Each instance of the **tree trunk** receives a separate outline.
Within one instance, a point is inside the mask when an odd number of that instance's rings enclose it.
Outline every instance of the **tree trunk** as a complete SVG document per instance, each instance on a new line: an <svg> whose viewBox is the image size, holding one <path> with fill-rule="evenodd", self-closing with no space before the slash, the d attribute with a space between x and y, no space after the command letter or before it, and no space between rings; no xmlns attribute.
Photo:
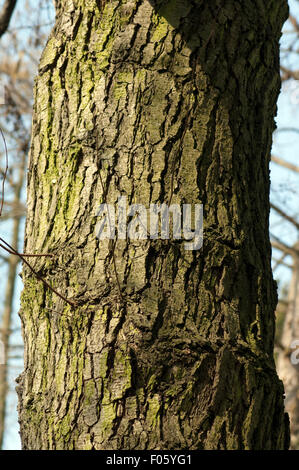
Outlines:
<svg viewBox="0 0 299 470"><path fill-rule="evenodd" d="M61 0L53 33L42 56L36 87L28 187L28 213L25 246L26 252L53 252L55 257L35 259L34 268L76 305L74 309L24 269L21 314L25 344L25 369L19 380L19 414L24 449L284 449L288 447L288 421L283 409L283 387L276 374L273 358L274 312L277 300L270 264L271 250L268 233L269 199L269 161L277 98L280 88L279 63L279 39L288 8L285 0L190 2L179 1L97 1ZM116 204L120 195L128 197L128 204L204 204L204 242L202 250L185 250L185 240L99 240L96 235L97 215L100 203Z"/></svg>

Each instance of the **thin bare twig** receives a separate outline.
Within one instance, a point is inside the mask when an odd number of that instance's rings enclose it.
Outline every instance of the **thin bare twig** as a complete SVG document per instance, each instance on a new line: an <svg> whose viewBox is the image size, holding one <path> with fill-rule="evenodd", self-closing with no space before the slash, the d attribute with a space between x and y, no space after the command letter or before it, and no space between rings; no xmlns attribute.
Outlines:
<svg viewBox="0 0 299 470"><path fill-rule="evenodd" d="M292 247L289 246L282 242L279 238L272 234L271 235L272 238L271 243L272 247L277 249L289 255L294 256L298 256L299 252L296 248Z"/></svg>
<svg viewBox="0 0 299 470"><path fill-rule="evenodd" d="M299 223L292 217L285 213L282 209L278 208L275 204L271 203L271 208L275 210L275 212L276 212L286 220L291 223L298 229L299 229Z"/></svg>
<svg viewBox="0 0 299 470"><path fill-rule="evenodd" d="M271 160L277 164L278 164L295 172L299 173L299 167L280 158L276 156L272 155L271 156Z"/></svg>
<svg viewBox="0 0 299 470"><path fill-rule="evenodd" d="M31 256L29 255L23 255L19 253L10 245L4 240L0 237L0 241L6 245L6 247L1 246L7 251L20 257L20 258L29 268L38 280L40 280L47 287L53 292L67 303L73 307L75 306L75 303L64 296L51 286L27 261L24 256ZM49 256L49 254L45 254L47 255L34 255L37 256Z"/></svg>
<svg viewBox="0 0 299 470"><path fill-rule="evenodd" d="M278 259L277 260L274 256L273 259L274 262L275 260L275 264L273 268L273 272L281 265L282 265L290 269L293 269L293 266L289 264L284 261L285 258L288 254L284 252L283 252L282 256Z"/></svg>

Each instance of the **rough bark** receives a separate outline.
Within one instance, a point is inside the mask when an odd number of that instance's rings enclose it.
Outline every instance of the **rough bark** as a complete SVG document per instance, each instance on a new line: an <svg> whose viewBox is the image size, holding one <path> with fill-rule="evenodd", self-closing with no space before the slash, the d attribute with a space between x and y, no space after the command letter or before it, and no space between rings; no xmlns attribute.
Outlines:
<svg viewBox="0 0 299 470"><path fill-rule="evenodd" d="M36 85L28 187L28 211L25 251L54 252L55 259L33 261L37 270L77 304L74 310L41 284L25 269L21 314L25 344L25 370L19 380L19 414L24 449L283 449L288 447L288 423L283 406L283 387L277 376L273 359L274 313L277 299L270 264L271 249L268 237L270 148L280 84L278 43L282 25L287 16L286 0L196 1L60 1L57 22L42 57ZM201 251L185 251L184 240L98 241L95 231L97 210L101 202L117 203L118 194L127 195L129 203L202 203L204 207L204 245Z"/></svg>

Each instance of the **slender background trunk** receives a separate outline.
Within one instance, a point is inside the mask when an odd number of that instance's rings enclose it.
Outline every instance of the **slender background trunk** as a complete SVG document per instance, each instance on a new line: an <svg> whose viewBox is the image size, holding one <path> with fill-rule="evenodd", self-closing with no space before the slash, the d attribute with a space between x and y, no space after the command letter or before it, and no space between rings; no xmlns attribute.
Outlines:
<svg viewBox="0 0 299 470"><path fill-rule="evenodd" d="M9 389L8 380L8 364L9 342L11 331L12 323L13 305L14 295L16 287L16 279L19 260L15 255L10 255L8 259L8 272L5 290L5 296L1 327L1 337L4 347L5 364L0 365L0 449L2 448L4 435L6 410L7 402L7 397ZM26 151L24 149L20 163L18 179L14 188L14 195L13 204L16 208L20 205L21 197L21 192L24 185L26 161ZM19 240L21 229L21 217L17 214L13 219L13 225L11 245L14 247L18 247Z"/></svg>
<svg viewBox="0 0 299 470"><path fill-rule="evenodd" d="M55 258L34 260L35 268L57 289L77 304L73 309L39 282L24 268L24 287L21 312L25 344L25 369L19 380L19 410L23 447L27 449L283 449L288 447L288 422L283 409L283 387L277 376L273 359L274 314L277 298L271 271L268 227L269 205L269 161L277 98L280 87L278 42L283 21L288 17L286 0L266 1L183 2L178 0L154 2L142 1L60 1L56 25L42 57L36 85L28 189L28 212L25 247L27 252L53 252ZM140 203L149 208L150 203L204 204L204 245L201 251L185 251L183 240L135 240L100 241L96 237L97 210L102 202L116 204L119 195L126 195L129 203Z"/></svg>

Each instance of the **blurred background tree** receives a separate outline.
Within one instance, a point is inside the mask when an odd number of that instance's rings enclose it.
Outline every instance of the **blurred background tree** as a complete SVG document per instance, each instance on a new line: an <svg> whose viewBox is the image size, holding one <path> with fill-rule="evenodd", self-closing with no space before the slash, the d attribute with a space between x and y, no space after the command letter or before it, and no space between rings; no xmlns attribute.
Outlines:
<svg viewBox="0 0 299 470"><path fill-rule="evenodd" d="M299 340L299 182L299 164L297 154L299 146L298 106L299 100L299 0L289 0L290 8L290 16L284 28L281 51L281 72L283 83L278 106L277 129L274 135L273 153L271 167L272 188L271 193L272 208L271 219L271 233L273 248L273 270L279 289L279 301L277 309L276 357L279 376L284 380L286 392L286 407L291 419L292 447L299 449L299 366L291 363L293 340ZM9 170L6 184L5 201L1 222L0 236L17 249L22 250L24 221L25 214L27 158L30 140L33 82L40 56L55 19L55 13L51 0L8 0L0 2L0 124L5 135L9 156ZM15 379L23 368L22 340L20 320L17 313L19 306L19 295L22 285L19 277L20 263L18 258L1 250L0 255L0 338L3 342L7 360L0 367L0 448L9 449L20 449L16 408ZM5 147L1 142L1 162L0 171L2 175L5 169Z"/></svg>
<svg viewBox="0 0 299 470"><path fill-rule="evenodd" d="M271 175L272 182L271 193L271 235L273 251L273 265L274 277L278 281L279 293L279 300L277 308L276 347L276 359L278 374L284 383L286 396L285 405L290 417L291 433L291 448L299 450L299 365L297 364L299 357L299 327L299 184L299 164L298 159L299 137L299 115L298 111L299 97L299 0L289 0L290 16L284 27L284 32L281 43L281 64L282 90L278 104L277 130L274 134L274 139L272 152Z"/></svg>
<svg viewBox="0 0 299 470"><path fill-rule="evenodd" d="M40 0L36 1L26 0L7 0L0 3L0 34L1 38L0 59L0 125L4 133L9 157L9 168L6 181L5 192L5 199L1 221L1 237L16 249L22 250L26 195L25 194L27 158L30 141L32 105L33 95L33 83L40 55L54 21L54 10L51 0ZM0 365L0 448L14 448L19 447L17 416L16 408L17 402L15 391L15 379L23 367L22 341L20 320L17 314L19 305L18 300L21 287L21 282L18 275L20 270L20 258L7 253L1 248L0 261L0 277L1 281L0 296L0 332L6 358L5 364ZM1 141L1 172L2 178L5 170L5 144Z"/></svg>

